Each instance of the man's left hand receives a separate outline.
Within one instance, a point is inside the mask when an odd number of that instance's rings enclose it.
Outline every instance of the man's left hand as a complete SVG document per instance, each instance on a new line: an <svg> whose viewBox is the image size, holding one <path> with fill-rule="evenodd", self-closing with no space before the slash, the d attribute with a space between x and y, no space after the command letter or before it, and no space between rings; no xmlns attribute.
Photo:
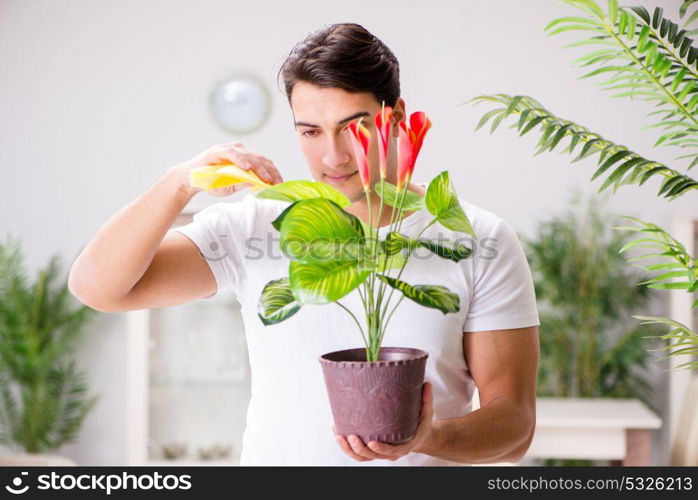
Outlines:
<svg viewBox="0 0 698 500"><path fill-rule="evenodd" d="M410 441L396 445L375 441L365 444L359 436L352 434L347 438L336 433L335 427L331 428L335 434L337 442L344 452L352 458L358 461L365 461L379 459L394 461L414 451L418 451L431 435L432 431L433 409L433 399L431 382L424 382L422 393L422 404L419 423L415 436Z"/></svg>

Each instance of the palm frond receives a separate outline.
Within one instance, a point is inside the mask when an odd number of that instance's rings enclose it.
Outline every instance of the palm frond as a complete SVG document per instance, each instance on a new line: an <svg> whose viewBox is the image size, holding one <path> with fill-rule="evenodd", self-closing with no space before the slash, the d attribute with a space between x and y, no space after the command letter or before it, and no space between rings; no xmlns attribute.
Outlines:
<svg viewBox="0 0 698 500"><path fill-rule="evenodd" d="M596 67L579 78L582 79L600 75L613 74L598 85L604 90L614 91L611 97L639 98L653 103L660 110L648 113L648 118L662 112L668 116L657 120L647 128L662 127L664 131L659 136L654 146L675 146L694 149L698 146L698 118L694 113L698 104L698 48L693 47L693 40L687 36L692 34L663 16L662 8L656 8L652 16L644 7L619 7L617 1L609 0L607 13L592 0L562 0L568 4L584 12L586 17L567 16L555 19L543 28L550 35L571 31L584 31L590 34L586 39L566 46L570 47L595 44L601 44L605 48L575 59L574 63L581 67ZM674 159L691 158L689 170L698 163L698 152Z"/></svg>
<svg viewBox="0 0 698 500"><path fill-rule="evenodd" d="M42 431L47 448L52 449L63 443L68 443L74 440L83 421L89 411L97 401L96 397L87 398L87 387L84 374L77 370L75 364L71 362L63 366L59 366L52 370L51 382L45 402L45 408L48 418L44 419L46 423Z"/></svg>
<svg viewBox="0 0 698 500"><path fill-rule="evenodd" d="M698 6L696 3L698 0L683 0L683 2L679 9L679 14L680 18L684 18L687 13L689 8ZM685 22L683 28L685 29L695 21L698 17L698 9L695 9ZM698 34L698 30L694 30L689 32L689 34Z"/></svg>
<svg viewBox="0 0 698 500"><path fill-rule="evenodd" d="M87 322L97 312L76 302L68 290L67 279L61 279L59 256L53 257L46 266L40 269L35 280L30 283L25 271L19 240L10 237L6 243L0 245L0 443L21 448L28 452L39 452L52 450L73 439L86 415L97 399L88 397L84 375L77 370L71 360L75 349L75 342Z"/></svg>
<svg viewBox="0 0 698 500"><path fill-rule="evenodd" d="M639 233L641 237L634 239L620 249L619 253L627 252L631 249L646 249L643 254L629 259L629 262L637 262L652 258L661 257L663 261L655 264L636 266L657 274L650 279L637 284L657 289L680 289L692 293L698 290L698 271L696 267L695 258L688 254L684 245L657 225L629 216L617 215L617 217L623 218L638 224L633 226L619 226L614 229Z"/></svg>
<svg viewBox="0 0 698 500"><path fill-rule="evenodd" d="M634 318L642 320L641 324L645 325L654 324L660 324L670 327L670 330L657 338L668 341L668 344L658 350L667 352L667 354L659 359L665 359L676 356L694 356L698 355L698 335L685 325L679 322L666 317L655 317L651 316L635 315ZM694 359L677 366L676 369L691 369L698 368L698 362Z"/></svg>
<svg viewBox="0 0 698 500"><path fill-rule="evenodd" d="M12 380L4 371L0 369L0 444L11 446L17 442L18 432L19 413L15 399L12 390Z"/></svg>
<svg viewBox="0 0 698 500"><path fill-rule="evenodd" d="M546 151L552 151L566 137L570 136L570 142L564 152L571 153L579 146L580 152L572 162L578 161L599 152L598 167L591 179L592 181L605 174L606 178L599 188L599 193L612 186L615 193L620 186L633 184L642 185L653 177L664 177L657 193L672 201L690 190L698 189L698 181L657 161L648 159L622 145L617 144L588 129L571 121L556 116L531 97L523 95L511 96L507 94L498 94L477 96L460 104L487 102L494 102L502 105L484 114L475 128L476 132L491 119L490 135L503 120L511 115L518 115L518 119L509 128L517 127L521 137L537 126L542 133L534 156Z"/></svg>

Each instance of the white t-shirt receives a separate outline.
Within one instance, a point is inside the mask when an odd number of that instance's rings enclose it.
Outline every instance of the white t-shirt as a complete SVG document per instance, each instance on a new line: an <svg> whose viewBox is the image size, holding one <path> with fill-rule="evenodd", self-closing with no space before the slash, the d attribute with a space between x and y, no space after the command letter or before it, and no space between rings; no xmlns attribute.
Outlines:
<svg viewBox="0 0 698 500"><path fill-rule="evenodd" d="M249 192L241 201L216 203L195 214L192 222L176 229L191 239L206 257L217 283L217 292L213 295L234 293L241 304L251 372L251 397L248 408L240 464L248 465L463 465L414 452L395 461L377 460L358 462L346 455L336 442L332 430L333 420L319 358L323 354L333 351L364 346L359 330L351 316L337 304L305 305L294 315L279 324L264 326L257 314L258 299L266 282L288 276L289 259L281 252L278 231L270 224L290 203L259 198ZM445 286L460 296L460 312L444 314L436 309L424 307L406 298L400 304L391 319L381 345L419 348L428 352L425 379L433 383L434 419L460 417L472 411L472 398L475 386L463 355L463 332L527 327L540 324L531 274L523 249L514 231L503 218L458 198L478 237L473 254L458 263L437 256L423 248L415 249L400 278L411 284L436 284ZM404 218L400 233L414 237L433 218L425 208ZM449 230L437 223L421 234L424 238L456 240L469 245L474 243L469 235ZM354 290L339 301L362 320L363 309L358 292ZM391 308L400 295L396 289L391 300ZM379 228L379 235L384 238L389 227Z"/></svg>

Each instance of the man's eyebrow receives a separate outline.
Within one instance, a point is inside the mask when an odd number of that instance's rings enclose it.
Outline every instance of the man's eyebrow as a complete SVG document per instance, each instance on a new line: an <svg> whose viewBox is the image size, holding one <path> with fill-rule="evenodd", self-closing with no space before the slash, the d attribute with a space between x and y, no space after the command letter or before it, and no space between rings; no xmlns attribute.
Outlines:
<svg viewBox="0 0 698 500"><path fill-rule="evenodd" d="M362 111L356 113L337 122L337 126L347 122L363 116L370 116L370 113L366 111ZM300 121L294 121L295 127L302 126L310 127L315 128L320 128L320 126Z"/></svg>

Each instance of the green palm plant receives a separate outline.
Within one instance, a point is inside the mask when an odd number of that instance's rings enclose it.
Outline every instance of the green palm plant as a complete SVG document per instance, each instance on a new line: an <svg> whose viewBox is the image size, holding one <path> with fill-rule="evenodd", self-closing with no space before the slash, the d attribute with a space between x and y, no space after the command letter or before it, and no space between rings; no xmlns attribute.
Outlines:
<svg viewBox="0 0 698 500"><path fill-rule="evenodd" d="M540 310L541 367L539 373L538 395L549 397L611 397L638 398L652 408L652 390L644 371L649 356L643 345L643 340L655 348L657 343L652 341L656 328L628 322L627 314L647 306L651 290L631 283L647 277L628 266L619 251L627 242L626 236L607 227L600 200L590 199L584 208L577 196L572 208L563 214L540 223L534 238L524 239L527 256L531 267Z"/></svg>
<svg viewBox="0 0 698 500"><path fill-rule="evenodd" d="M690 15L682 28L663 16L663 9L657 6L652 15L643 7L621 7L616 0L608 0L606 12L594 0L561 0L581 11L585 15L556 18L544 28L551 35L571 31L587 32L586 38L565 46L570 47L591 46L593 51L575 60L580 67L595 67L580 78L612 75L601 83L603 90L614 90L612 97L636 97L654 104L655 110L647 114L654 122L644 128L663 128L653 147L668 146L687 149L689 153L675 157L674 161L690 159L685 170L671 167L605 138L583 126L554 114L530 96L505 94L481 95L462 103L494 102L499 106L484 114L477 125L477 131L491 119L490 134L508 117L517 117L509 128L517 128L520 137L538 127L540 136L534 156L547 151L553 151L565 138L570 140L563 152L571 154L578 151L572 163L599 153L597 167L591 179L604 178L599 188L600 192L612 187L614 193L623 185L642 185L651 179L661 179L657 195L670 201L696 191L698 182L687 173L698 163L698 117L695 111L698 104L698 51L689 35L698 34L698 30L685 29L698 18L698 9ZM652 252L627 260L634 263L657 257L662 262L651 264L636 264L655 276L641 283L646 287L661 289L680 289L692 293L698 290L698 272L694 257L687 254L684 246L659 226L630 217L619 216L636 224L619 226L615 229L640 233L640 237L618 250L623 253L631 249L652 248ZM669 318L635 315L646 324L661 324L671 329L660 338L671 341L663 347L669 356L691 356L698 353L698 335L687 326ZM682 18L694 7L695 0L683 0L679 13ZM685 368L698 367L698 361L690 360L678 366ZM698 301L694 301L692 307L698 307Z"/></svg>
<svg viewBox="0 0 698 500"><path fill-rule="evenodd" d="M39 453L53 450L74 440L85 417L96 401L96 397L88 398L84 374L76 368L72 355L78 335L95 311L87 306L74 307L66 281L58 284L60 259L55 255L45 267L39 270L36 280L30 283L25 271L19 239L9 238L0 247L0 444L30 453Z"/></svg>

